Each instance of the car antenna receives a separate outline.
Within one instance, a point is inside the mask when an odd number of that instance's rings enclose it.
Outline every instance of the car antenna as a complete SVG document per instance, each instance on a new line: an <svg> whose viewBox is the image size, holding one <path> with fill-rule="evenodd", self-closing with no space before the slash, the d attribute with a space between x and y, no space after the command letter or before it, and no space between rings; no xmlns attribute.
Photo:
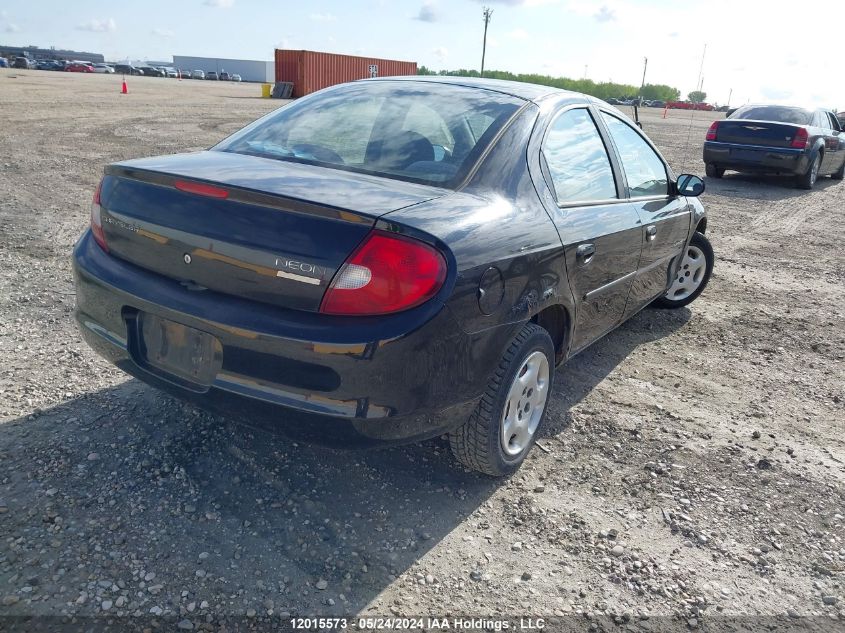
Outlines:
<svg viewBox="0 0 845 633"><path fill-rule="evenodd" d="M690 118L687 136L683 154L683 160L681 169L681 173L684 173L685 168L689 153L689 149L691 134L694 118L696 104L693 104L693 107L690 111ZM696 86L697 86L697 92L700 88L704 62L707 44L705 42L700 64L700 68Z"/></svg>

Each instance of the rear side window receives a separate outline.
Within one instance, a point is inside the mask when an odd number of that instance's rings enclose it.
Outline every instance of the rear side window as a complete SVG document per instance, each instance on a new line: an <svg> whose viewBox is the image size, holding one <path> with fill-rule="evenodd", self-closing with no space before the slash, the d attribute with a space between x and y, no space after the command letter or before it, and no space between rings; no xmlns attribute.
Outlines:
<svg viewBox="0 0 845 633"><path fill-rule="evenodd" d="M668 178L665 165L660 157L642 137L630 126L616 117L603 112L602 114L614 143L618 150L628 185L631 197L668 195Z"/></svg>
<svg viewBox="0 0 845 633"><path fill-rule="evenodd" d="M615 182L607 151L589 112L582 107L566 111L556 118L550 127L543 145L543 155L551 177L558 204L606 200L616 198L617 194Z"/></svg>
<svg viewBox="0 0 845 633"><path fill-rule="evenodd" d="M419 81L363 81L328 89L292 103L261 119L216 146L215 150L249 154L280 160L320 164L324 166L449 187L459 184L510 118L524 105L525 100L493 91Z"/></svg>

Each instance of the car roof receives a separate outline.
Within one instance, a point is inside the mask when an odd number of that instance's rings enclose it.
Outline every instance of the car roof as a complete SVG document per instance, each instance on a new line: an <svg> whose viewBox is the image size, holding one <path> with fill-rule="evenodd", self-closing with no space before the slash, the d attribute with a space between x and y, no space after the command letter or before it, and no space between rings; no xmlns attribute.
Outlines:
<svg viewBox="0 0 845 633"><path fill-rule="evenodd" d="M410 76L383 77L360 80L362 81L402 81L445 84L475 88L494 91L506 94L529 101L537 102L551 96L568 96L574 99L586 100L592 102L600 102L597 98L587 95L550 86L523 82L482 78L450 76L424 75Z"/></svg>

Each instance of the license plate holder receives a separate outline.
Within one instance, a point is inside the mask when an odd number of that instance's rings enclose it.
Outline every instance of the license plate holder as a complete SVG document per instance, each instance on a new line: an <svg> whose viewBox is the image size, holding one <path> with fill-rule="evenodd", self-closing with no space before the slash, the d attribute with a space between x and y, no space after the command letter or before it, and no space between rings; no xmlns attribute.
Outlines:
<svg viewBox="0 0 845 633"><path fill-rule="evenodd" d="M190 386L207 388L211 385L222 366L222 345L216 337L206 332L144 312L138 312L135 318L135 360L147 370L178 383L188 382Z"/></svg>

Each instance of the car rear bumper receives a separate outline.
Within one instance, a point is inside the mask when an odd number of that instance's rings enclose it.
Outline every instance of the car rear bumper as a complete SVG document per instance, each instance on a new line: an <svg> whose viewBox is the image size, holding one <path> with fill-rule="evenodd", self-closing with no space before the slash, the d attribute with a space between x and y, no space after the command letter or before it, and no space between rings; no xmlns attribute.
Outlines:
<svg viewBox="0 0 845 633"><path fill-rule="evenodd" d="M177 282L149 272L104 253L88 231L74 248L73 265L77 295L76 318L85 341L104 358L141 380L202 407L312 442L341 446L412 442L437 436L461 425L478 403L489 378L513 332L515 324L472 335L463 332L447 307L429 306L427 312L412 311L379 319L346 318L291 311L209 291L191 291ZM139 314L153 315L212 335L220 342L222 361L206 384L193 384L146 363L136 322Z"/></svg>
<svg viewBox="0 0 845 633"><path fill-rule="evenodd" d="M703 150L703 159L705 163L710 163L722 168L740 171L786 173L796 175L805 174L809 165L807 150L790 148L774 148L714 141L706 141Z"/></svg>

